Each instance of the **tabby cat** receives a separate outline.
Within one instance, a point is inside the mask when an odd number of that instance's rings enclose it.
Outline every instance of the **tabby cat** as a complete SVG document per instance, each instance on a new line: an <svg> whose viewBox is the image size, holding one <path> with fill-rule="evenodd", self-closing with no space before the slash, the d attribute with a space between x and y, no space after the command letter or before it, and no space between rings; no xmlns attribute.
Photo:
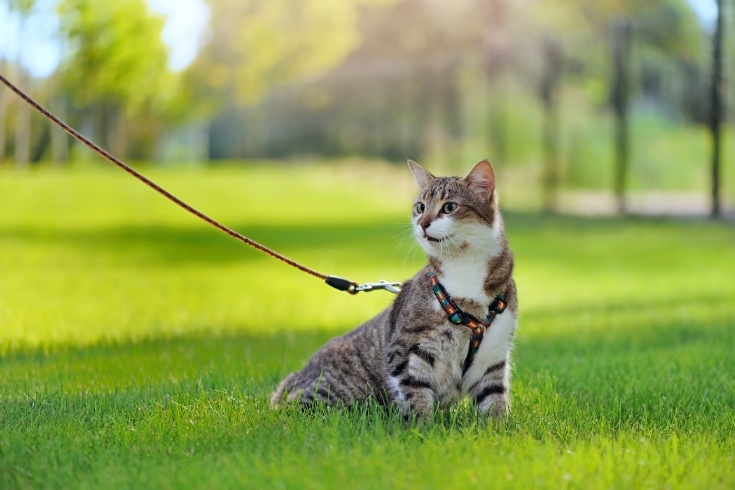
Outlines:
<svg viewBox="0 0 735 490"><path fill-rule="evenodd" d="M516 287L512 277L513 257L508 245L499 209L493 168L488 161L481 161L464 177L436 177L410 160L409 165L420 190L413 207L413 229L416 239L428 255L428 264L404 285L393 303L385 310L353 331L332 340L314 355L302 370L288 375L272 395L271 406L292 402L308 405L317 399L330 405L349 405L363 401L372 396L384 405L396 404L406 419L413 414L424 419L436 404L445 406L466 396L474 398L479 413L495 416L507 415L509 408L510 351L518 315Z"/></svg>

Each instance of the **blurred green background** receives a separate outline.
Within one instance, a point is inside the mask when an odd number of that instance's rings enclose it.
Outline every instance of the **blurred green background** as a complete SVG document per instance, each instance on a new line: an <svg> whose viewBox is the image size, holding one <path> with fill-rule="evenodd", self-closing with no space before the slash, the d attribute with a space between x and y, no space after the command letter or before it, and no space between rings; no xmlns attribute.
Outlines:
<svg viewBox="0 0 735 490"><path fill-rule="evenodd" d="M438 174L464 174L483 157L494 162L507 233L515 255L521 317L513 359L512 416L501 423L478 419L468 403L435 413L429 425L405 428L399 415L368 405L352 411L269 411L269 394L287 373L300 368L326 341L372 317L394 298L388 293L347 295L254 251L190 216L54 128L4 87L0 88L0 488L475 488L735 488L735 279L735 181L732 74L733 70L732 2L701 0L0 0L0 72L87 136L189 203L231 227L314 269L360 282L409 279L426 261L412 237L409 218L415 186L404 160L414 158ZM727 219L707 220L712 208L712 107L721 110L720 213ZM712 104L715 33L722 38L721 102Z"/></svg>
<svg viewBox="0 0 735 490"><path fill-rule="evenodd" d="M0 70L72 125L122 159L170 164L261 159L295 161L359 157L396 163L412 157L439 171L459 172L481 158L490 158L504 176L505 186L514 197L504 204L513 207L593 213L615 212L617 196L625 195L627 211L661 214L706 214L711 207L711 139L706 126L709 121L713 40L717 10L715 0L609 0L592 2L577 0L463 0L449 3L429 0L329 0L297 2L286 0L131 0L108 2L85 0L1 0ZM5 165L70 164L97 159L4 90L0 94L0 159ZM735 138L732 126L732 86L722 83L724 150L719 180L721 206L729 214L735 200L735 170L729 150ZM729 30L732 14L730 1L723 4L724 81L731 79L734 42ZM628 138L624 176L619 177L616 138L619 110L623 110Z"/></svg>

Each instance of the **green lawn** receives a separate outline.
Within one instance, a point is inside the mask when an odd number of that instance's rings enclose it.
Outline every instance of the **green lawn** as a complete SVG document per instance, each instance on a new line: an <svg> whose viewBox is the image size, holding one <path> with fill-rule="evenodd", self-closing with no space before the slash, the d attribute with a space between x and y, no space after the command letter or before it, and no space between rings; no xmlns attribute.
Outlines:
<svg viewBox="0 0 735 490"><path fill-rule="evenodd" d="M299 368L325 341L369 318L393 298L388 292L349 296L255 252L183 212L117 170L90 168L22 173L0 171L0 488L531 488L734 488L735 480L735 232L732 224L634 219L550 217L506 212L507 231L515 254L522 316L515 351L511 418L499 423L477 419L466 404L438 414L427 425L405 428L395 413L368 406L354 411L272 412L266 407L270 391L286 373ZM423 255L411 242L408 221L413 185L408 170L343 166L258 166L245 170L232 167L145 170L153 179L213 217L317 270L362 282L406 279L423 264Z"/></svg>

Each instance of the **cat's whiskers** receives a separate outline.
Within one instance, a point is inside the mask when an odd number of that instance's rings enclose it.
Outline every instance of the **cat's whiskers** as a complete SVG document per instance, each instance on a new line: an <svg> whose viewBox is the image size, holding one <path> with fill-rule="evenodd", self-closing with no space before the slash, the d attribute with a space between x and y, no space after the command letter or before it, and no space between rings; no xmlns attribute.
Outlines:
<svg viewBox="0 0 735 490"><path fill-rule="evenodd" d="M403 224L402 229L399 235L399 244L402 249L403 247L403 261L402 266L405 267L409 259L414 260L417 254L421 249L416 240L413 224Z"/></svg>
<svg viewBox="0 0 735 490"><path fill-rule="evenodd" d="M443 247L444 249L445 247L446 251L447 258L451 258L452 257L451 248L451 244L450 239L452 239L449 236L442 238L440 243L441 243Z"/></svg>
<svg viewBox="0 0 735 490"><path fill-rule="evenodd" d="M416 243L414 234L413 227L409 225L408 227L402 227L401 231L398 234L399 244L402 245L408 242L413 246Z"/></svg>
<svg viewBox="0 0 735 490"><path fill-rule="evenodd" d="M461 244L457 243L457 242L454 237L457 235L451 235L447 237L446 237L450 244L454 246L456 249L457 254L461 253L462 249Z"/></svg>

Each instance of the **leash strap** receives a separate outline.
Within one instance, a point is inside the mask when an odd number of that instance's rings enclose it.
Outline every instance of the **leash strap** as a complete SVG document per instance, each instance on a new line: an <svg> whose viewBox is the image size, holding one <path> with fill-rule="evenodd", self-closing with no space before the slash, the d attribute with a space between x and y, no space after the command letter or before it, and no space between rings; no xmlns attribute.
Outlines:
<svg viewBox="0 0 735 490"><path fill-rule="evenodd" d="M339 290L354 294L363 291L370 291L378 289L383 289L395 292L400 289L400 283L386 283L382 281L377 286L369 283L361 286L357 283L342 278L326 275L305 266L249 238L216 221L183 201L103 149L58 118L0 74L0 81L18 96L44 116L77 140L85 145L108 161L122 169L140 181L182 208L223 232L253 248L308 274L323 280L329 285ZM381 283L393 286L397 284L397 288L381 287Z"/></svg>
<svg viewBox="0 0 735 490"><path fill-rule="evenodd" d="M496 297L492 304L488 307L488 312L484 320L479 320L462 310L454 303L449 295L439 281L435 273L430 270L430 280L433 291L440 304L447 314L449 321L457 325L463 325L467 327L471 330L471 336L467 355L463 365L463 374L467 372L473 361L478 351L486 330L489 329L491 324L497 315L503 313L507 305L506 298L507 294L507 290Z"/></svg>

